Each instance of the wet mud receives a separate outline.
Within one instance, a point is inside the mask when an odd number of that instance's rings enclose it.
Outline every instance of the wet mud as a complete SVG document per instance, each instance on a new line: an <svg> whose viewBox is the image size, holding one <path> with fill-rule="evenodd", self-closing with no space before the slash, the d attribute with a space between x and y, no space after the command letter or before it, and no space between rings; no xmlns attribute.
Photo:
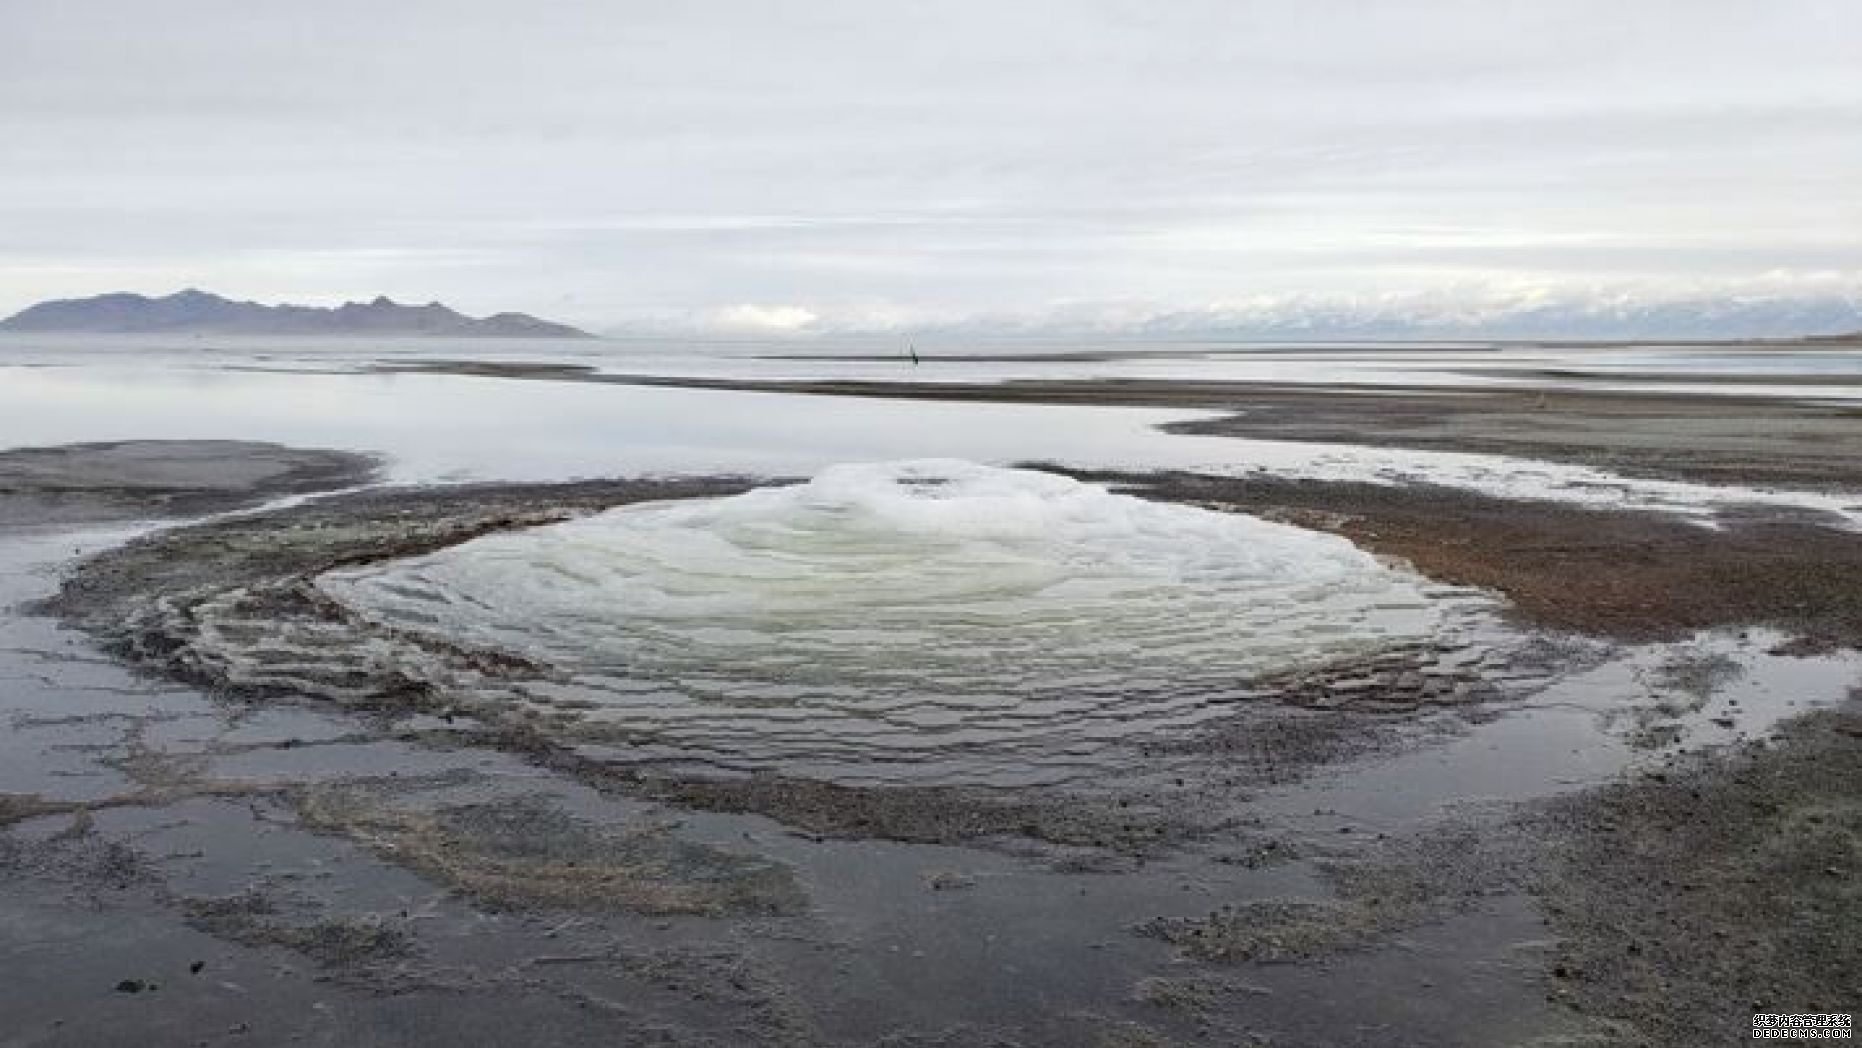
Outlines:
<svg viewBox="0 0 1862 1048"><path fill-rule="evenodd" d="M492 802L414 810L378 783L313 786L294 791L289 798L303 826L356 838L387 858L449 886L493 909L562 908L620 909L655 914L769 913L796 910L803 900L789 872L777 863L687 842L654 825L597 829L537 797L514 797Z"/></svg>
<svg viewBox="0 0 1862 1048"><path fill-rule="evenodd" d="M1846 707L1793 718L1769 735L1728 749L1681 754L1615 783L1569 796L1464 814L1416 835L1379 841L1353 857L1322 860L1317 867L1331 894L1322 900L1275 900L1225 906L1202 916L1160 918L1135 930L1169 943L1187 958L1224 965L1307 962L1374 947L1404 933L1486 905L1495 897L1535 898L1552 934L1541 977L1547 1000L1583 1019L1581 1044L1628 1044L1677 1048L1737 1040L1757 1012L1838 1012L1848 1008L1862 951L1853 934L1862 906L1862 713L1853 699Z"/></svg>
<svg viewBox="0 0 1862 1048"><path fill-rule="evenodd" d="M1862 407L1737 396L1709 397L1628 391L1536 390L1460 391L1402 389L1390 395L1338 396L1329 391L1270 388L1243 392L1228 405L1239 412L1228 417L1170 425L1173 432L1497 454L1583 465L1628 476L1802 489L1857 490L1862 478Z"/></svg>
<svg viewBox="0 0 1862 1048"><path fill-rule="evenodd" d="M294 920L274 898L253 889L237 895L213 898L187 898L179 903L188 926L224 940L248 946L277 946L299 953L325 968L348 970L403 960L415 951L410 936L394 924L381 918Z"/></svg>
<svg viewBox="0 0 1862 1048"><path fill-rule="evenodd" d="M11 767L0 767L0 907L10 981L0 986L12 1044L1157 1045L1695 1045L1743 1038L1752 1010L1843 1010L1856 965L1862 728L1853 705L1796 716L1856 677L1855 537L1803 520L1754 517L1711 530L1649 514L1570 510L1426 489L1104 474L1142 495L1270 516L1338 533L1444 582L1503 594L1512 621L1247 683L1215 718L1129 742L1112 773L1073 788L871 785L627 760L623 739L577 735L575 714L461 702L444 675L388 672L415 659L464 681L530 681L551 671L508 653L454 649L356 622L306 583L328 569L410 555L629 502L732 494L755 482L736 478L364 491L148 534L81 560L32 605L57 619L0 619ZM264 656L282 630L300 661L282 667Z"/></svg>
<svg viewBox="0 0 1862 1048"><path fill-rule="evenodd" d="M1675 1048L1730 1040L1758 1012L1852 1012L1862 949L1855 930L1862 925L1862 707L1853 699L1846 707L1788 721L1775 733L1718 753L1688 755L1599 790L1542 804L1523 824L1546 842L1533 887L1558 938L1548 991L1564 1006L1607 1021L1630 1041Z"/></svg>
<svg viewBox="0 0 1862 1048"><path fill-rule="evenodd" d="M257 505L279 497L351 487L371 480L379 467L374 457L347 452L298 449L260 442L196 440L153 440L65 445L0 451L0 527L67 525L138 519L194 517Z"/></svg>
<svg viewBox="0 0 1862 1048"><path fill-rule="evenodd" d="M1628 641L1674 639L1694 630L1768 624L1796 635L1806 651L1862 646L1862 536L1788 513L1754 511L1708 528L1659 513L1577 508L1542 502L1510 500L1443 488L1169 474L1074 473L1078 476L1116 485L1137 494L1251 513L1340 534L1373 551L1403 559L1434 579L1504 593L1517 620L1528 624Z"/></svg>

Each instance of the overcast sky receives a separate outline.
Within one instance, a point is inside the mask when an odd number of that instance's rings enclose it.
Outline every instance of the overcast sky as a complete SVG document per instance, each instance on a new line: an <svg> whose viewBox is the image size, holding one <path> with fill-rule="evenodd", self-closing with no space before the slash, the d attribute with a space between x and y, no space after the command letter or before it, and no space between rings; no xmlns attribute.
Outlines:
<svg viewBox="0 0 1862 1048"><path fill-rule="evenodd" d="M1852 0L1254 3L1235 0L526 2L379 0L0 0L0 313L49 297L198 286L237 297L326 303L381 293L481 312L517 308L604 329L659 325L735 330L868 327L982 316L1139 315L1293 297L1686 294L1699 289L1807 293L1862 286L1862 4Z"/></svg>

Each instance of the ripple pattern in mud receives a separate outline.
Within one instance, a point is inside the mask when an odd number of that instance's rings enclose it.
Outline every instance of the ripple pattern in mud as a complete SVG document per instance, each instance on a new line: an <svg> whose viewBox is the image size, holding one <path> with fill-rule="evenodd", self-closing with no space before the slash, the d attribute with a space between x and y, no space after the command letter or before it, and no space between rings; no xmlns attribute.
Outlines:
<svg viewBox="0 0 1862 1048"><path fill-rule="evenodd" d="M630 506L566 523L480 538L431 555L323 574L317 586L367 622L431 637L451 647L512 653L559 672L521 687L522 700L573 710L594 735L623 743L634 756L845 778L1049 779L1091 764L1094 752L1137 733L1190 725L1216 713L1258 676L1419 640L1437 632L1448 609L1422 578L1383 565L1342 539L1248 517L1142 500L1056 476L945 460L834 467L807 483L712 500Z"/></svg>

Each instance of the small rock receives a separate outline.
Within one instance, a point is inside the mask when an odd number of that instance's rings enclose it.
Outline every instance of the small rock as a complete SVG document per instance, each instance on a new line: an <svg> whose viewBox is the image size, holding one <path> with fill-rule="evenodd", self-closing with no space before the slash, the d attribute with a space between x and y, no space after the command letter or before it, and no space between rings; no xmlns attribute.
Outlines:
<svg viewBox="0 0 1862 1048"><path fill-rule="evenodd" d="M976 882L973 877L953 871L938 871L926 877L926 884L932 891L946 891L967 889L975 886Z"/></svg>

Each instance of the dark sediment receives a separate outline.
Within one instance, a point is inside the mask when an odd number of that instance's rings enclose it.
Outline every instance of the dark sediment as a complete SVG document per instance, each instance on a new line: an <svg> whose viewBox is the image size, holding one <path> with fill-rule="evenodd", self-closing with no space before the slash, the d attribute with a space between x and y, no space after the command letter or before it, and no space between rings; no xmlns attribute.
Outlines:
<svg viewBox="0 0 1862 1048"><path fill-rule="evenodd" d="M1499 591L1513 603L1516 616L1535 625L1628 640L1674 639L1705 628L1764 624L1796 634L1810 647L1862 646L1862 536L1789 515L1754 513L1710 529L1657 513L1584 509L1550 503L1517 501L1427 485L1402 486L1178 474L1067 473L1150 497L1246 512L1343 535L1372 552L1402 558L1433 579Z"/></svg>
<svg viewBox="0 0 1862 1048"><path fill-rule="evenodd" d="M1776 741L1754 741L1729 752L1686 756L1665 770L1543 805L1534 821L1551 845L1543 852L1545 875L1538 885L1545 913L1561 939L1551 976L1556 997L1583 1013L1623 1022L1639 1034L1634 1042L1679 1048L1738 1040L1754 1012L1838 1012L1855 1010L1856 974L1862 967L1862 761L1862 712L1850 707L1808 715L1783 725Z"/></svg>
<svg viewBox="0 0 1862 1048"><path fill-rule="evenodd" d="M1837 1012L1851 1009L1862 946L1854 934L1862 919L1862 717L1853 705L1787 721L1772 739L1678 757L1659 770L1631 775L1610 785L1517 808L1502 808L1380 844L1359 856L1320 862L1330 898L1256 902L1221 908L1204 916L1158 918L1137 930L1175 945L1186 956L1218 965L1315 960L1384 943L1393 936L1506 896L1535 896L1555 938L1544 966L1547 997L1596 1026L1593 1043L1679 1048L1732 1042L1746 1035L1754 1012Z"/></svg>
<svg viewBox="0 0 1862 1048"><path fill-rule="evenodd" d="M378 464L373 457L349 452L298 449L260 442L196 440L153 440L79 444L0 451L0 527L87 523L162 517L191 517L252 506L277 497L331 490L364 483L375 476Z"/></svg>
<svg viewBox="0 0 1862 1048"><path fill-rule="evenodd" d="M773 862L683 841L653 826L596 829L538 798L515 797L498 802L442 806L427 811L406 805L380 786L346 784L309 787L294 792L291 799L305 827L359 838L388 858L453 887L490 909L619 909L656 914L774 913L799 909L803 899L788 870Z"/></svg>
<svg viewBox="0 0 1862 1048"><path fill-rule="evenodd" d="M1401 390L1382 395L1340 396L1323 391L1270 388L1242 395L1232 406L1240 412L1229 417L1167 425L1172 432L1495 454L1579 464L1629 476L1803 489L1862 489L1862 407L1734 396L1712 397L1635 392L1554 390L1458 391Z"/></svg>
<svg viewBox="0 0 1862 1048"><path fill-rule="evenodd" d="M413 953L412 940L403 929L383 919L343 919L326 917L294 921L275 900L264 894L250 891L230 897L181 899L180 905L188 926L225 940L251 946L279 946L296 951L329 968L345 969L398 961Z"/></svg>

